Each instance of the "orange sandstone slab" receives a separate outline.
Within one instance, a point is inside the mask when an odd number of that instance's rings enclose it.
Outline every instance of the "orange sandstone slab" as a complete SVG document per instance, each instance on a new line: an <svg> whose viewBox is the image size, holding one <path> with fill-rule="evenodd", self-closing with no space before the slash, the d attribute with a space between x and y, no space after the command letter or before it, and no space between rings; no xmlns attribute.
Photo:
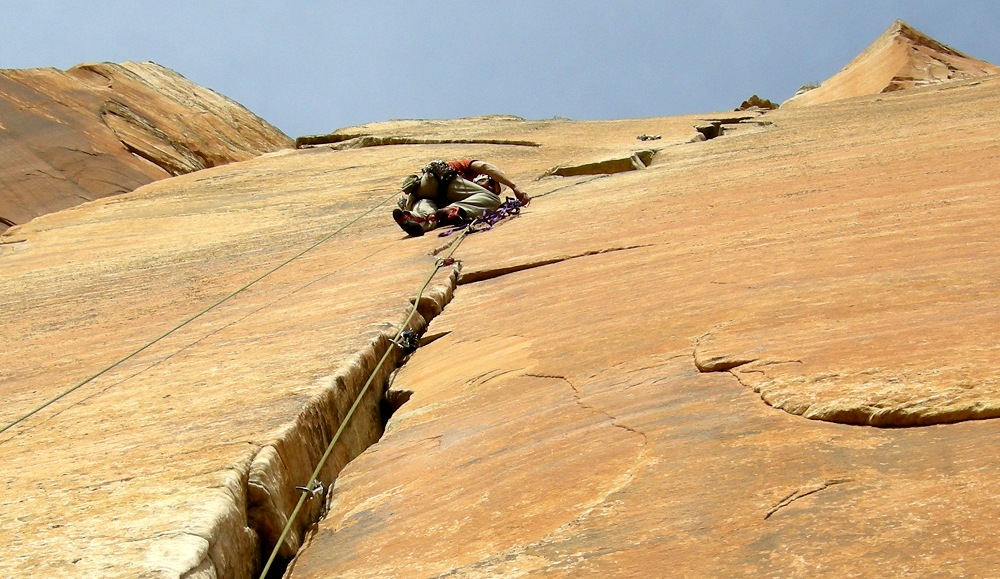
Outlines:
<svg viewBox="0 0 1000 579"><path fill-rule="evenodd" d="M248 576L260 570L318 460L404 315L406 306L436 260L428 251L438 239L408 240L388 215L401 177L433 158L469 155L498 162L523 183L572 156L553 139L557 126L544 124L553 148L472 144L285 151L156 182L134 192L46 215L0 234L1 292L5 316L0 353L0 422L5 426L35 412L0 435L5 495L0 501L0 576ZM343 465L378 437L383 429L379 400L390 365L371 388L320 477L328 485ZM688 120L668 119L595 125L619 140L588 151L578 143L573 150L594 156L631 150L639 133L675 128L681 142L694 132ZM282 545L280 559L290 558L322 509L321 500L308 502ZM432 282L425 300L439 308L450 296L452 271L446 269Z"/></svg>
<svg viewBox="0 0 1000 579"><path fill-rule="evenodd" d="M400 179L430 159L470 157L493 161L536 198L519 218L465 240L457 251L461 270L442 272L432 285L432 337L392 379L392 388L414 392L389 422L386 436L347 467L327 501L312 500L279 551L290 558L326 505L329 512L294 565L291 576L744 575L802 575L828 572L988 575L998 566L990 512L997 510L997 461L982 451L998 441L992 414L998 303L995 227L1000 80L993 77L784 110L740 122L708 142L695 142L696 126L719 115L583 123L492 118L380 123L350 130L373 137L356 144L419 141L412 144L286 151L157 182L125 195L48 215L0 235L4 311L0 379L5 424L177 327L174 332L0 437L5 495L0 501L0 575L243 577L257 573L323 450L439 252L455 238L406 239L387 215ZM385 371L322 477L327 484L382 431L379 402ZM648 163L615 174L553 176L553 167L596 167L652 149ZM340 236L300 253L356 218Z"/></svg>
<svg viewBox="0 0 1000 579"><path fill-rule="evenodd" d="M1000 401L994 365L1000 328L1000 265L993 250L1000 241L992 217L1000 213L995 114L1000 80L993 78L771 113L768 130L663 149L648 169L556 187L548 177L535 188L541 195L522 216L488 234L472 237L461 247L462 270L454 300L428 330L441 337L417 352L391 383L414 394L393 418L383 439L345 469L332 496L329 515L293 566L292 576L531 576L808 575L831 572L987 575L999 565L989 511L1000 507L1000 494L992 489L1000 462L985 452L1000 434L992 418Z"/></svg>

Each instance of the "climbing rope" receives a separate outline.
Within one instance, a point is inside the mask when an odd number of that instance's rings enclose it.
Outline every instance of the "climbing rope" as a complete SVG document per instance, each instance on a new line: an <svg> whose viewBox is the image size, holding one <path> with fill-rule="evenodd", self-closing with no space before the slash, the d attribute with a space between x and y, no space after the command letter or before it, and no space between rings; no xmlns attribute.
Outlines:
<svg viewBox="0 0 1000 579"><path fill-rule="evenodd" d="M340 437L382 366L393 350L393 345L407 350L406 342L400 338L409 331L408 326L416 313L423 293L434 277L441 268L451 265L456 261L452 257L463 239L472 232L474 223L469 223L452 244L446 256L437 259L431 272L418 291L408 314L373 370L352 404L315 468L307 484L302 487L295 487L302 491L299 499L282 530L259 577L265 579L294 521L307 499L315 495L319 475Z"/></svg>
<svg viewBox="0 0 1000 579"><path fill-rule="evenodd" d="M491 229L497 222L505 217L519 214L520 202L508 199L502 208L464 226L461 234L452 243L446 256L437 259L431 272L418 291L409 313L349 409L314 470L308 483L303 487L296 487L302 494L287 521L260 575L261 579L265 578L296 517L308 498L317 494L319 474L378 372L393 350L392 344L403 349L407 347L401 339L417 311L423 293L439 270L454 263L453 255L465 237L473 232ZM396 197L395 192L336 230L321 238L310 246L284 261L191 317L96 373L76 384L0 429L1 434L54 403L110 371L243 292L340 233L392 199Z"/></svg>
<svg viewBox="0 0 1000 579"><path fill-rule="evenodd" d="M296 488L302 492L299 499L282 530L259 577L265 579L300 510L308 499L316 495L322 484L318 479L319 475L340 437L382 366L388 358L395 345L405 353L414 350L412 332L408 327L417 310L424 291L441 268L455 263L454 254L465 237L473 233L491 229L500 221L506 218L519 215L522 205L518 199L507 198L497 209L484 212L483 216L469 223L457 227L440 235L449 235L458 231L462 232L451 244L446 256L438 258L430 274L418 290L407 317L399 327L391 342L374 368L343 419L315 468L307 484Z"/></svg>
<svg viewBox="0 0 1000 579"><path fill-rule="evenodd" d="M0 429L1 434L54 403L103 375L125 362L151 347L165 338L223 304L244 291L266 278L340 233L389 201L397 197L397 191L390 195L336 230L324 236L310 246L261 275L228 295L149 342L103 369L71 387ZM6 443L8 439L0 442L0 444Z"/></svg>

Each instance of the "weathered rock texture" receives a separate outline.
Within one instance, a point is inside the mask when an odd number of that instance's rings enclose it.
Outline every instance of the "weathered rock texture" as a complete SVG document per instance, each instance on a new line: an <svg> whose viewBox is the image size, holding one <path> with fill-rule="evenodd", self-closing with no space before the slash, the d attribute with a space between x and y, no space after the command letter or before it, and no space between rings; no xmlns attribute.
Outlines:
<svg viewBox="0 0 1000 579"><path fill-rule="evenodd" d="M1000 292L995 217L1000 211L996 101L1000 96L1000 78L992 78L771 113L769 130L662 149L648 169L570 184L545 179L534 186L543 195L524 216L462 246L463 270L454 300L429 329L444 336L418 351L394 380L394 387L414 392L381 441L341 474L327 519L294 566L293 577L438 576L809 576L819 574L988 575L1000 565L992 519L981 515L1000 508L999 460L982 451L1000 440L995 421L953 422L997 416ZM866 426L938 425L924 428L876 429Z"/></svg>
<svg viewBox="0 0 1000 579"><path fill-rule="evenodd" d="M28 221L38 215L71 207L90 200L127 192L155 180L249 158L292 145L287 136L237 103L154 63L83 64L62 72L56 69L0 70L0 230Z"/></svg>
<svg viewBox="0 0 1000 579"><path fill-rule="evenodd" d="M999 401L1000 283L998 216L1000 76L776 111L707 142L690 142L703 116L599 122L529 121L503 117L371 124L344 132L418 144L288 150L147 185L132 193L41 217L0 237L0 287L6 319L0 356L0 419L5 425L132 353L136 354L0 435L3 493L0 502L0 576L242 577L259 569L310 472L415 293L452 237L407 239L387 216L400 178L431 158L475 157L501 166L536 199L518 218L462 241L454 264L434 278L416 329L428 328L424 344L388 382L413 394L382 430L379 396L389 376L385 369L321 478L326 484L339 474L324 521L307 533L325 505L312 501L281 549L283 560L305 541L289 573L291 577L702 576L926 575L990 576L1000 567L992 515L1000 508L1000 459L988 450L1000 442ZM555 177L550 168L626 158L646 147L640 135L658 135L658 152L641 171Z"/></svg>
<svg viewBox="0 0 1000 579"><path fill-rule="evenodd" d="M957 80L971 79L1000 73L1000 67L966 55L935 40L901 21L897 20L872 44L838 73L817 87L803 90L784 103L782 107L792 107L823 103L846 98L883 93Z"/></svg>

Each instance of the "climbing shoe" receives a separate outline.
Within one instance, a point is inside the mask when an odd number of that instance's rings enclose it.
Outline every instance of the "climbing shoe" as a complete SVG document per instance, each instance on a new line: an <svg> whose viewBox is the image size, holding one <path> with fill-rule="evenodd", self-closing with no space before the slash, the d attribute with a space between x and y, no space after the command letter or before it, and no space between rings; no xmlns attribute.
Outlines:
<svg viewBox="0 0 1000 579"><path fill-rule="evenodd" d="M407 211L406 212L398 208L393 210L393 217L396 223L409 235L415 237L424 235L424 225L428 220L418 217Z"/></svg>

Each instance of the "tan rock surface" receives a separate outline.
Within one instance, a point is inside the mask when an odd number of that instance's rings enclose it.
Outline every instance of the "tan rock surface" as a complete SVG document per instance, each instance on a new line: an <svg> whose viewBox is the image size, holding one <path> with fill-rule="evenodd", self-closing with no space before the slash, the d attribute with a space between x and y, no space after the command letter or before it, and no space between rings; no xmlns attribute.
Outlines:
<svg viewBox="0 0 1000 579"><path fill-rule="evenodd" d="M525 216L463 246L463 275L454 300L428 331L446 336L419 350L394 380L394 387L415 392L391 421L385 438L349 466L337 483L330 514L295 565L292 577L598 575L628 576L710 576L847 574L988 575L1000 565L990 513L1000 507L1000 494L992 488L1000 463L986 451L1000 434L992 421L889 430L803 420L754 403L753 388L771 405L813 419L885 426L934 423L996 416L996 355L1000 269L995 253L997 122L992 120L1000 79L993 79L771 114L769 131L662 149L646 171L625 173L545 194L554 182L539 182L543 195Z"/></svg>
<svg viewBox="0 0 1000 579"><path fill-rule="evenodd" d="M430 298L445 309L428 327L429 340L393 378L392 388L412 391L378 444L362 452L382 431L377 385L321 478L329 483L353 455L330 497L329 513L294 564L291 577L602 575L622 576L989 575L1000 566L991 516L1000 506L1000 461L988 451L1000 438L992 410L998 403L995 359L1000 305L996 229L1000 76L774 112L707 142L690 142L706 116L600 122L526 121L508 117L379 123L344 131L375 143L407 138L425 143L286 151L170 179L34 220L0 236L5 321L0 359L0 422L7 424L72 388L77 389L0 435L4 492L0 505L0 576L238 577L257 571L339 421L436 258L427 255L455 238L405 239L382 206L403 176L429 159L469 156L494 161L536 198L521 217L461 242L457 275L440 272ZM653 145L657 150L645 168L607 175L545 176L551 169L626 158ZM281 552L290 556L321 507L312 501ZM81 382L131 355L90 382Z"/></svg>
<svg viewBox="0 0 1000 579"><path fill-rule="evenodd" d="M100 200L36 219L0 235L5 322L0 360L0 387L5 403L0 420L5 426L55 399L51 405L0 434L0 451L4 464L0 576L178 576L245 576L261 563L260 536L273 541L328 440L365 377L363 372L386 347L386 334L402 319L407 302L435 260L388 221L388 204L302 257L290 259L394 193L401 176L426 161L428 152L447 157L472 154L510 165L520 156L535 176L551 164L530 147L458 145L431 148L383 147L343 151L323 149L283 152L150 184L133 193ZM378 385L321 478L330 482L340 467L382 433L377 408ZM594 125L630 146L639 127L690 135L690 121L670 119ZM319 507L311 504L282 553L290 555ZM286 262L283 267L230 300L223 299ZM449 286L434 282L429 295L441 303Z"/></svg>
<svg viewBox="0 0 1000 579"><path fill-rule="evenodd" d="M24 223L39 215L71 207L89 200L127 192L158 179L249 158L292 145L287 136L237 103L156 64L127 62L122 64L103 63L83 64L64 71L54 69L0 70L0 224L0 231L11 225Z"/></svg>
<svg viewBox="0 0 1000 579"><path fill-rule="evenodd" d="M966 80L1000 73L1000 67L964 54L935 40L898 19L873 43L839 72L815 88L802 90L792 98L782 104L783 108L819 104L841 99L889 92L958 80Z"/></svg>

